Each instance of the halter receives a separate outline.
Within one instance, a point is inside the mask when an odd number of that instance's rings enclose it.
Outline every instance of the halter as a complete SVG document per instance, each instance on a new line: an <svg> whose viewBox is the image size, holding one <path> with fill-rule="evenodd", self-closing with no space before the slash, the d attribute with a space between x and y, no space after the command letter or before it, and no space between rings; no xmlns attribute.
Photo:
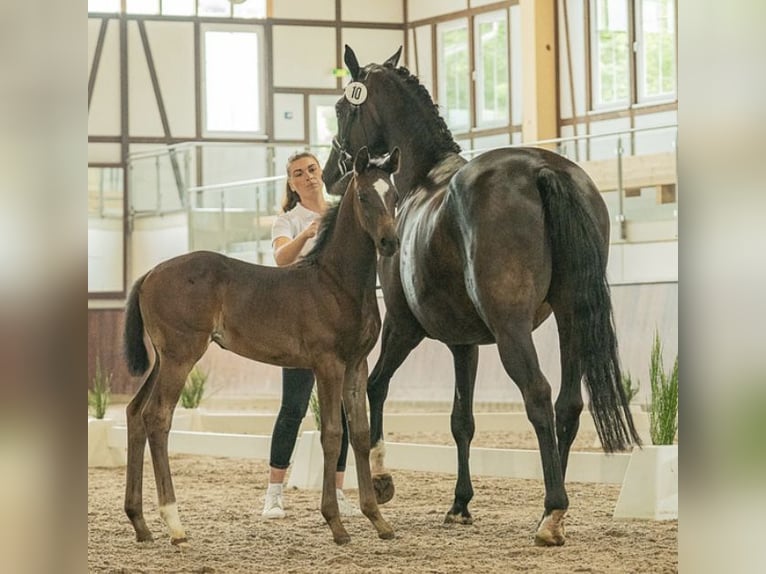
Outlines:
<svg viewBox="0 0 766 574"><path fill-rule="evenodd" d="M351 109L347 124L343 134L339 134L333 137L332 146L339 154L339 158L337 163L341 176L345 175L351 169L350 166L353 161L353 157L347 150L348 137L353 121L360 113L361 105L367 100L367 89L365 85L358 81L353 81L348 84L344 90L344 98L351 104ZM366 131L362 122L362 130L365 131L365 142L366 140Z"/></svg>

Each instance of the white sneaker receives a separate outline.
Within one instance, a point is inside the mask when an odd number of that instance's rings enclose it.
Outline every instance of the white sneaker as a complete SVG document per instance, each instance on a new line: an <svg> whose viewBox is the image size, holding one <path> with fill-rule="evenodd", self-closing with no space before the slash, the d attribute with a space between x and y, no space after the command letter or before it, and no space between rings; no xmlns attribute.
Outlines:
<svg viewBox="0 0 766 574"><path fill-rule="evenodd" d="M346 517L361 516L362 514L361 510L351 503L345 496L342 490L336 488L336 493L339 511L340 515Z"/></svg>
<svg viewBox="0 0 766 574"><path fill-rule="evenodd" d="M262 517L268 519L279 519L284 518L286 514L283 508L282 493L271 493L267 492L264 499L264 508L262 513Z"/></svg>

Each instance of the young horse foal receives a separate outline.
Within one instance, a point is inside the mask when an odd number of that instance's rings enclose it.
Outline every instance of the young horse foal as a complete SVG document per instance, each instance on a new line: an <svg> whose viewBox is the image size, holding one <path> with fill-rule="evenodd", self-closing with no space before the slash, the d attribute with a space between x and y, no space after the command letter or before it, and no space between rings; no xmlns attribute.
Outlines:
<svg viewBox="0 0 766 574"><path fill-rule="evenodd" d="M148 438L155 475L160 513L169 530L173 545L187 544L186 535L178 514L168 459L168 435L174 410L188 374L212 341L239 355L270 364L314 369L321 411L321 438L324 455L324 475L321 511L339 545L351 540L340 521L335 488L335 467L339 456L341 435L341 398L347 411L351 442L356 459L361 511L370 519L382 539L393 538L393 530L380 514L374 494L369 463L369 428L366 410L367 356L376 342L381 325L376 296L376 252L391 257L399 247L393 217L395 193L390 177L399 167L399 149L394 149L388 157L371 161L365 147L356 156L342 200L322 220L317 245L301 263L281 268L258 266L211 252L195 252L162 262L135 282L126 307L125 350L131 374L145 374L151 363L143 340L146 334L156 355L153 367L127 408L128 449L125 509L140 542L153 539L142 514L142 483L144 449Z"/></svg>

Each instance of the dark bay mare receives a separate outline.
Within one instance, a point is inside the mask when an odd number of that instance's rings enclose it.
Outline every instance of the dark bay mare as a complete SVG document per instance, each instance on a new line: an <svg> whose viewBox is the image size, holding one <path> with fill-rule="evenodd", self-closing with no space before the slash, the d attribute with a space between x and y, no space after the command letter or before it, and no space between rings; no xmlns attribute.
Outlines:
<svg viewBox="0 0 766 574"><path fill-rule="evenodd" d="M301 262L280 268L255 265L212 252L195 252L164 261L135 282L127 303L124 345L130 372L136 375L147 373L151 362L143 339L147 339L155 355L153 366L127 409L128 447L125 510L134 527L138 542L153 539L145 521L142 504L142 480L145 445L148 439L155 474L160 514L169 530L172 544L187 544L186 534L179 518L168 459L168 435L174 410L188 374L212 341L223 348L255 360L281 366L311 368L315 372L321 413L321 439L324 456L323 488L321 510L338 545L351 540L340 520L335 489L335 474L341 439L341 399L347 410L350 439L357 461L369 461L370 439L366 408L367 357L378 337L381 324L376 295L376 253L389 258L399 248L393 216L395 193L390 176L398 169L399 149L388 156L370 161L366 147L355 156L354 168L333 190L345 190L338 204L323 217L315 247ZM359 463L357 469L361 510L370 520L382 539L393 538L393 529L380 515L368 463Z"/></svg>
<svg viewBox="0 0 766 574"><path fill-rule="evenodd" d="M610 220L605 204L593 182L581 168L555 152L534 148L496 149L467 162L425 88L404 67L397 67L401 49L384 63L360 66L354 53L347 45L344 59L353 79L336 105L338 133L323 173L326 185L338 180L353 152L367 145L373 154L397 145L402 151L402 165L397 177L397 230L402 245L395 257L379 260L379 272L386 306L380 356L368 381L373 473L379 503L393 497L393 481L383 468L383 408L392 375L410 353L425 337L443 341L454 357L455 386L451 425L458 452L458 474L454 501L444 522L472 523L468 505L474 494L469 469L469 448L475 430L472 406L479 345L496 344L505 370L521 391L528 417L536 432L542 461L545 489L544 511L535 535L537 545L562 545L565 540L563 519L569 504L564 482L569 451L577 433L583 404L581 382L588 390L591 414L604 449L609 453L639 442L622 385L606 268ZM562 380L554 411L550 385L541 371L531 334L552 312L555 316L560 346Z"/></svg>

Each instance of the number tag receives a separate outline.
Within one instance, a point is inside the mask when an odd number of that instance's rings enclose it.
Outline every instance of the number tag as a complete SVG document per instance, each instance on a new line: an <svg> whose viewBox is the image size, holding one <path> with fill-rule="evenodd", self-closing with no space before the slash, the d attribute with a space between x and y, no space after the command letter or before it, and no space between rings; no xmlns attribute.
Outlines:
<svg viewBox="0 0 766 574"><path fill-rule="evenodd" d="M360 82L351 82L346 87L344 91L345 97L349 102L355 105L358 105L366 101L367 95L367 89L365 85Z"/></svg>

